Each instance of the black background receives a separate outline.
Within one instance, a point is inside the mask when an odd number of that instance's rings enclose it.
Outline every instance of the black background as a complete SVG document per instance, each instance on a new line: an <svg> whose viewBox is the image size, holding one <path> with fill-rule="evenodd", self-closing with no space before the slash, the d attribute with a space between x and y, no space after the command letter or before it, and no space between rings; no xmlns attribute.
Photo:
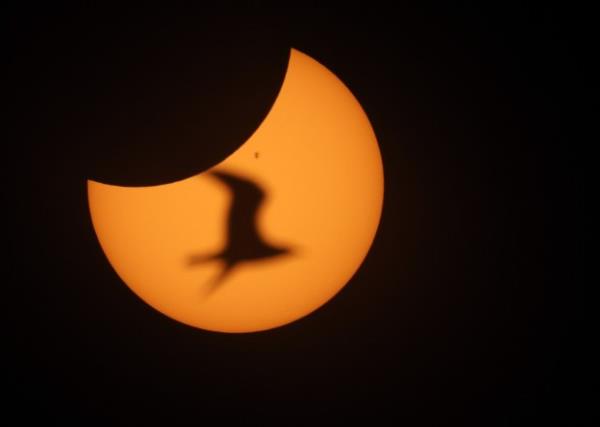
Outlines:
<svg viewBox="0 0 600 427"><path fill-rule="evenodd" d="M582 236L583 183L578 169L580 144L573 131L582 74L567 37L568 20L560 9L502 5L481 7L410 8L300 6L276 9L250 6L172 14L160 11L44 10L8 11L9 131L4 158L5 208L9 215L5 346L8 350L7 408L21 417L64 423L202 424L207 418L259 425L319 424L354 421L377 426L387 418L406 425L578 425L581 345L577 338L583 314L581 288L584 246ZM177 323L144 304L119 281L97 243L88 214L85 187L87 177L125 185L150 185L190 176L218 162L243 142L264 118L282 83L290 46L306 52L339 76L350 88L368 114L379 141L385 168L385 204L379 232L363 267L334 299L303 320L266 332L238 335L211 333Z"/></svg>

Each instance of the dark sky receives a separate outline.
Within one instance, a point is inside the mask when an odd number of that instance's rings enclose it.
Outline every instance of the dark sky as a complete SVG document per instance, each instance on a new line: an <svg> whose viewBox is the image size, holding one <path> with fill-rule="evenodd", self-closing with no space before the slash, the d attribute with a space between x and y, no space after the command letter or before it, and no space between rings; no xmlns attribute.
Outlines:
<svg viewBox="0 0 600 427"><path fill-rule="evenodd" d="M39 417L67 424L96 419L103 423L203 422L206 417L246 424L275 425L340 423L359 419L376 426L388 417L404 425L529 426L551 421L572 426L583 404L574 402L583 368L579 364L584 243L582 238L583 184L579 160L581 144L573 130L584 75L566 32L571 24L560 9L507 6L381 9L368 3L358 9L302 7L273 10L256 6L180 13L73 10L8 11L7 16L10 111L4 165L9 254L5 333L7 406L26 419ZM321 62L345 82L365 109L378 138L385 168L385 202L379 232L364 265L339 295L312 315L282 328L255 334L230 335L205 332L177 323L144 304L117 277L98 246L87 211L86 178L127 185L147 185L173 181L209 168L243 143L264 118L280 87L290 47L295 47Z"/></svg>

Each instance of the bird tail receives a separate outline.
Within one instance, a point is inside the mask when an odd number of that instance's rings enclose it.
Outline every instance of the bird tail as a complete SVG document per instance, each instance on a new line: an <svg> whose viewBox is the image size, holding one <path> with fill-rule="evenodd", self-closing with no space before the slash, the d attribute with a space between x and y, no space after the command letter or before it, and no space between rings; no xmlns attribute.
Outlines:
<svg viewBox="0 0 600 427"><path fill-rule="evenodd" d="M219 273L209 281L208 281L204 287L204 291L207 296L213 293L216 289L222 285L223 281L229 276L233 269L233 264L225 264Z"/></svg>

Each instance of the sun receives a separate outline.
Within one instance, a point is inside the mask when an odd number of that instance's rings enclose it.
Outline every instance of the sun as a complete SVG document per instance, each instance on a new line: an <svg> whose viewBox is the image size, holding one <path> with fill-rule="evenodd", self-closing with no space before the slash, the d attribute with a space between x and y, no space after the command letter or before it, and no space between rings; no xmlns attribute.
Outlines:
<svg viewBox="0 0 600 427"><path fill-rule="evenodd" d="M224 332L252 332L278 327L306 316L327 302L346 285L362 263L374 239L382 211L384 187L383 165L375 134L363 109L349 90L335 75L309 56L292 48L286 75L279 94L268 115L253 135L234 153L210 170L177 182L149 187L121 187L88 180L88 201L93 225L100 244L109 262L126 285L146 303L173 319L201 329ZM206 290L223 271L223 259L189 264L194 254L217 254L233 242L227 220L237 193L216 177L221 172L256 186L262 192L254 226L262 241L275 248L291 248L289 254L237 263L212 293Z"/></svg>

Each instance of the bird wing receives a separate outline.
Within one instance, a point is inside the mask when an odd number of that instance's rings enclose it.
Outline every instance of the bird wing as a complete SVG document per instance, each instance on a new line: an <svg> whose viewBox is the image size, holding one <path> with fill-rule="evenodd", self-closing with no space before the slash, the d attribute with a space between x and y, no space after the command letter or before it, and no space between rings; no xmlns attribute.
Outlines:
<svg viewBox="0 0 600 427"><path fill-rule="evenodd" d="M229 246L233 245L240 247L252 248L262 241L261 237L258 230L258 212L266 196L265 191L256 183L248 179L227 172L219 171L215 171L210 173L228 187L231 197L227 217L226 227L227 231L226 240Z"/></svg>

